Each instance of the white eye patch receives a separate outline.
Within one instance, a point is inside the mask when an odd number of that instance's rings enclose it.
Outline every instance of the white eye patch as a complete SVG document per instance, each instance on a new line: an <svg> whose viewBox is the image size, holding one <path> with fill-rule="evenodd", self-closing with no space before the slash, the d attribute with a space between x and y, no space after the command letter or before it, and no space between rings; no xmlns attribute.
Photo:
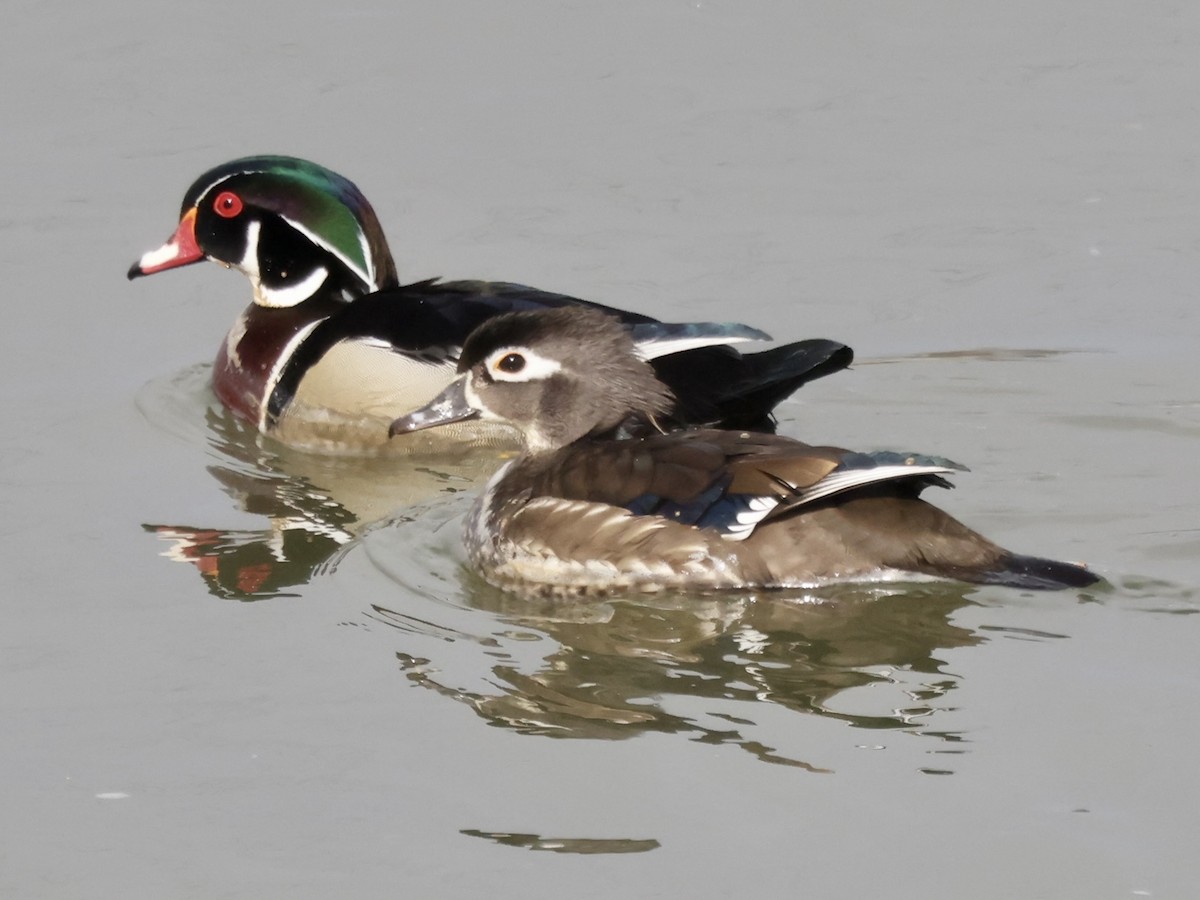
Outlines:
<svg viewBox="0 0 1200 900"><path fill-rule="evenodd" d="M489 355L486 362L486 370L494 380L508 382L528 382L546 379L563 369L558 361L540 355L526 348L516 347L504 347Z"/></svg>

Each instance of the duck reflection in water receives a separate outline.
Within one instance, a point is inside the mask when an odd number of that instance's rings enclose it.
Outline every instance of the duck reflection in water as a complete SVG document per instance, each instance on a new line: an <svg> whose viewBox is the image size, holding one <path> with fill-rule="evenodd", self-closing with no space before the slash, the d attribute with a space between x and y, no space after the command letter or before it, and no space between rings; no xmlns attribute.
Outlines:
<svg viewBox="0 0 1200 900"><path fill-rule="evenodd" d="M488 723L524 734L564 738L623 740L646 734L680 734L698 742L738 746L764 762L822 770L803 748L779 746L778 731L766 738L759 726L771 715L763 703L864 731L859 744L876 745L882 732L934 738L937 755L962 752L964 739L943 721L960 678L947 669L947 652L983 643L985 635L954 621L981 593L998 589L948 582L841 584L810 591L631 594L597 598L537 598L494 589L468 567L458 532L471 496L464 495L430 509L419 521L371 531L358 550L394 584L364 616L370 630L392 629L398 640L389 644L407 681L467 706Z"/></svg>
<svg viewBox="0 0 1200 900"><path fill-rule="evenodd" d="M780 748L756 735L760 700L869 731L912 731L955 744L960 738L936 725L958 678L946 672L942 651L974 645L983 638L951 621L978 588L952 583L834 586L819 594L651 595L628 599L538 601L492 589L466 567L457 530L471 495L497 462L470 455L438 466L310 456L278 445L206 399L207 413L183 410L189 422L206 419L212 474L241 511L265 518L260 530L150 523L143 527L171 544L165 555L193 566L213 596L246 601L288 595L334 565L356 544L397 585L364 614L368 620L404 635L400 648L390 645L407 680L467 705L487 722L528 735L621 740L648 733L681 734L703 743L734 745L767 762L821 771L793 748ZM144 413L173 429L155 398L179 397L177 386L140 397ZM406 504L411 508L387 528L370 527ZM870 695L870 713L862 713L859 688L888 688ZM192 392L208 398L203 372L198 372ZM696 700L706 703L704 714L692 712Z"/></svg>
<svg viewBox="0 0 1200 900"><path fill-rule="evenodd" d="M405 647L396 654L407 680L468 706L489 723L525 734L564 738L625 739L648 733L684 734L701 743L736 745L764 762L827 771L792 748L774 747L757 737L762 701L870 731L891 730L933 736L952 746L962 738L937 727L937 715L949 706L945 695L956 687L958 678L946 672L938 652L978 644L983 638L950 620L978 588L952 583L877 586L846 585L809 595L641 595L612 599L537 601L498 591L464 569L461 594L474 609L495 615L489 634L473 634L448 626L459 618L445 607L435 616L376 605L368 617L405 633ZM863 695L854 690L882 684L894 689ZM874 712L857 712L866 698ZM703 714L694 713L697 699L706 705ZM463 676L464 651L472 657Z"/></svg>
<svg viewBox="0 0 1200 900"><path fill-rule="evenodd" d="M207 366L172 378L173 385L150 385L138 400L144 414L170 430L193 430L195 425L175 422L165 407L177 391L209 406L202 416L207 426L206 439L214 462L206 468L240 511L265 520L261 528L230 528L213 525L145 523L142 528L169 543L162 556L193 566L210 593L218 598L248 601L298 595L296 590L330 569L363 533L381 520L394 517L397 509L412 509L476 487L502 462L500 451L441 452L426 459L416 456L398 465L396 459L323 457L300 452L258 434L254 428L210 400L207 389Z"/></svg>

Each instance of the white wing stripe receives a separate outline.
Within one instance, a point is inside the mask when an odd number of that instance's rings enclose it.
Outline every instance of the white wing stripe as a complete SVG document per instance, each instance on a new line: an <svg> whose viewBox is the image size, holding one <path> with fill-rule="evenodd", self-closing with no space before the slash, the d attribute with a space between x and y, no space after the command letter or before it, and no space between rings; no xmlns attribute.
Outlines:
<svg viewBox="0 0 1200 900"><path fill-rule="evenodd" d="M888 465L865 469L854 469L832 473L806 489L799 489L796 485L785 482L797 495L796 499L786 505L791 509L840 493L867 485L926 475L955 474L958 470L942 466ZM737 514L735 524L727 525L721 534L724 539L735 541L747 539L758 524L783 502L781 498L773 496L757 496L748 501L746 510Z"/></svg>
<svg viewBox="0 0 1200 900"><path fill-rule="evenodd" d="M801 503L807 503L862 486L923 475L950 475L957 474L957 470L943 466L887 465L864 469L854 469L842 471L835 471L808 488L798 490Z"/></svg>

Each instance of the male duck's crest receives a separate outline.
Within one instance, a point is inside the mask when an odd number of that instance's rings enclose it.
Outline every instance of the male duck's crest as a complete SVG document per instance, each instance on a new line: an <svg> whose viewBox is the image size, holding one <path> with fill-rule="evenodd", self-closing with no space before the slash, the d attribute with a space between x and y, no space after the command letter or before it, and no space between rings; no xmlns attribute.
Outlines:
<svg viewBox="0 0 1200 900"><path fill-rule="evenodd" d="M193 263L206 257L239 270L251 280L256 303L268 307L295 306L320 291L347 300L397 283L395 267L376 215L363 194L351 181L317 164L291 157L266 155L237 159L212 169L196 180L184 196L178 228L165 245L142 256L129 270L130 279Z"/></svg>
<svg viewBox="0 0 1200 900"><path fill-rule="evenodd" d="M857 453L833 447L816 447L776 435L712 429L662 432L657 421L671 406L671 394L637 353L627 330L598 310L566 308L496 317L478 328L464 345L458 378L427 406L392 423L391 434L407 433L475 415L513 426L524 435L529 452L500 470L477 501L466 526L468 554L489 581L500 586L558 592L628 590L809 587L829 580L932 577L1042 589L1088 586L1099 579L1082 567L1007 551L917 497L926 486L950 487L943 477L963 468L947 460L917 454Z"/></svg>

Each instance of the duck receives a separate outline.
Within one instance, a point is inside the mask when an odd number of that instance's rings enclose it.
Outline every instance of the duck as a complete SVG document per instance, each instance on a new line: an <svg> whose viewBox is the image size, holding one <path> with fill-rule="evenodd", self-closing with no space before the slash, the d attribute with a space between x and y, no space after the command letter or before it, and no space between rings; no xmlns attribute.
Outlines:
<svg viewBox="0 0 1200 900"><path fill-rule="evenodd" d="M487 582L502 589L548 595L659 591L809 589L835 582L941 579L1033 589L1084 588L1099 580L1087 567L1010 552L919 497L927 487L951 487L946 478L964 468L942 457L886 451L866 453L804 443L783 435L743 430L663 427L673 403L672 390L639 355L626 329L602 311L577 307L502 315L483 324L468 337L458 362L459 375L431 403L392 422L390 434L406 434L473 418L505 424L523 435L524 452L501 467L478 496L465 520L467 558Z"/></svg>
<svg viewBox="0 0 1200 900"><path fill-rule="evenodd" d="M303 449L337 452L385 447L388 422L430 400L454 378L462 342L485 319L508 312L581 305L614 316L656 347L652 364L676 397L673 412L680 422L773 431L775 406L805 383L849 367L854 352L842 342L821 339L805 340L750 353L739 352L731 344L768 337L765 332L721 323L663 325L650 317L561 294L507 282L429 279L403 285L374 208L353 181L316 163L287 155L256 155L228 161L202 174L185 193L176 230L164 244L143 254L127 271L130 280L209 260L242 273L251 282L252 302L237 318L217 351L212 378L214 393L225 407L266 434ZM476 425L454 432L459 440L487 442L498 434Z"/></svg>

